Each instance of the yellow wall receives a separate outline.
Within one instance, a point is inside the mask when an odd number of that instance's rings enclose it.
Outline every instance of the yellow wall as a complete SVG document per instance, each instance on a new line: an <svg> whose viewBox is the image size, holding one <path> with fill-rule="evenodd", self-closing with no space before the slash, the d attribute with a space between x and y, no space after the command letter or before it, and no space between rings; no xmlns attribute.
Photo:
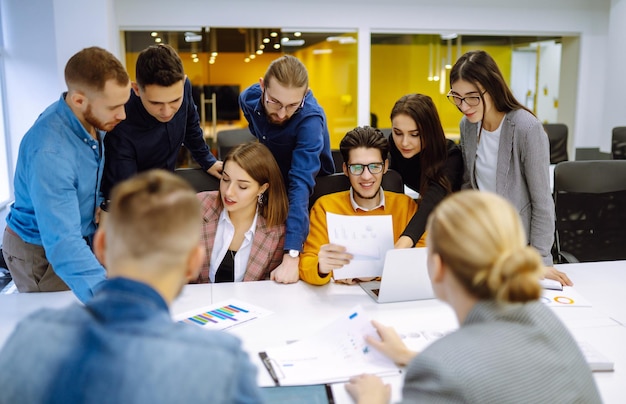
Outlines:
<svg viewBox="0 0 626 404"><path fill-rule="evenodd" d="M448 73L443 78L443 88L440 82L428 81L429 69L429 45L425 44L389 45L372 45L371 50L371 93L370 106L371 112L378 116L378 126L384 128L391 127L389 116L394 103L403 95L411 93L422 93L430 96L437 107L445 133L453 135L459 133L459 122L462 116L458 109L446 99L446 95L449 90ZM462 53L479 48L489 53L495 60L508 82L510 80L512 48L508 46L500 46L468 47L462 46ZM453 47L453 65L456 58L456 47ZM440 56L445 57L445 47L442 46Z"/></svg>
<svg viewBox="0 0 626 404"><path fill-rule="evenodd" d="M370 110L378 116L378 126L382 128L390 127L389 113L396 100L406 94L416 92L430 95L438 109L445 132L452 135L458 134L461 114L446 98L449 87L447 75L442 77L443 83L427 80L429 72L429 45L421 39L414 44L400 45L371 45L371 87ZM357 73L357 44L340 44L336 42L322 42L296 52L295 56L302 60L309 72L310 87L327 116L332 148L338 148L340 140L346 132L357 125ZM281 53L269 53L258 56L246 64L243 53L220 53L213 65L208 64L208 53L199 53L199 63L193 63L190 53L180 53L185 70L193 85L216 84L239 85L242 91L265 74L267 67ZM496 61L506 79L510 81L512 46L463 47L462 52L479 48L488 52ZM137 53L126 53L126 65L133 80ZM331 54L314 54L313 49L331 49ZM233 125L248 126L243 117ZM441 46L441 57L445 57L445 47ZM456 59L456 47L453 47L453 60Z"/></svg>
<svg viewBox="0 0 626 404"><path fill-rule="evenodd" d="M323 42L304 49L295 53L294 56L298 57L305 65L309 73L310 86L317 101L324 109L327 117L332 148L339 149L339 143L345 134L356 126L358 121L357 116L357 78L358 71L357 64L357 44L340 44L336 42ZM329 49L333 53L325 54L314 54L313 49Z"/></svg>

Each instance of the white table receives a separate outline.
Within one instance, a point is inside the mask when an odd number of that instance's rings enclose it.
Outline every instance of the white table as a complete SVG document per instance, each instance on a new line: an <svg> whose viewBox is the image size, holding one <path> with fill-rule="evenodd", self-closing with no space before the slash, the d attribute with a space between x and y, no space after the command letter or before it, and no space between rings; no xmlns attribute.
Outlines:
<svg viewBox="0 0 626 404"><path fill-rule="evenodd" d="M357 305L361 305L369 316L384 323L396 326L401 331L437 330L456 328L457 324L454 314L448 306L436 300L378 304L371 299L357 286L331 284L323 286L312 286L301 282L290 285L283 285L268 281L222 284L187 285L171 309L173 315L233 298L271 310L274 314L247 323L230 331L242 339L253 360L257 352L263 348L299 339L311 334L327 324L342 313ZM604 373L595 372L594 376L605 403L623 403L625 397L626 373L626 306L621 301L622 288L626 283L626 261L559 265L559 269L566 272L573 281L575 289L592 303L594 307L566 307L554 309L576 338L590 343L598 350L615 362L615 371ZM77 300L71 292L0 295L0 347L19 320L32 312L45 307L62 307ZM351 402L342 386L334 386L337 403ZM388 380L393 383L394 394L398 394L402 381ZM259 377L267 377L265 370L260 368Z"/></svg>

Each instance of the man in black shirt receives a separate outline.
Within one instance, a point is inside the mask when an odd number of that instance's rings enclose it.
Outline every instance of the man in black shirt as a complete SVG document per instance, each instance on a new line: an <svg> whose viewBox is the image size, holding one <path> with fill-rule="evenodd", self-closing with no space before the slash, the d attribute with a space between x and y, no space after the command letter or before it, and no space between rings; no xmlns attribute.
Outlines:
<svg viewBox="0 0 626 404"><path fill-rule="evenodd" d="M105 210L110 191L115 184L139 172L159 167L173 172L180 147L184 144L198 164L211 175L221 178L222 163L213 156L204 139L196 107L193 101L191 84L184 72L181 59L173 48L167 45L161 44L148 47L139 54L136 65L136 81L132 83L131 96L125 107L127 119L105 135L105 163L101 191L105 201L102 206Z"/></svg>

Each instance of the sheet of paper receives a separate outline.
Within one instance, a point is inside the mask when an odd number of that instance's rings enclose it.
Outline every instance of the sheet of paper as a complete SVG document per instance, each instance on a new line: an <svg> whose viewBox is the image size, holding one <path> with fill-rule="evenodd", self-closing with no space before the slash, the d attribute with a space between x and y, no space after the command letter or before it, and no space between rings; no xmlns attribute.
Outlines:
<svg viewBox="0 0 626 404"><path fill-rule="evenodd" d="M353 255L352 261L342 268L333 271L333 279L360 278L379 277L382 273L386 251L392 249L394 245L392 215L368 216L352 216L340 215L327 212L327 222L329 242L346 247L348 252Z"/></svg>
<svg viewBox="0 0 626 404"><path fill-rule="evenodd" d="M392 361L365 343L365 336L370 335L379 338L370 321L360 306L356 307L342 315L325 328L307 338L285 345L271 348L264 350L281 386L319 384L346 381L352 376L364 373L387 375L399 374L400 370Z"/></svg>
<svg viewBox="0 0 626 404"><path fill-rule="evenodd" d="M540 297L540 301L551 307L592 307L591 303L586 299L572 287L565 286L562 291L545 289L542 292L542 296Z"/></svg>
<svg viewBox="0 0 626 404"><path fill-rule="evenodd" d="M207 306L206 306L179 314L174 317L175 321L196 325L205 329L216 330L223 330L241 325L258 318L266 316L272 313L271 311L251 304L234 299L230 299Z"/></svg>

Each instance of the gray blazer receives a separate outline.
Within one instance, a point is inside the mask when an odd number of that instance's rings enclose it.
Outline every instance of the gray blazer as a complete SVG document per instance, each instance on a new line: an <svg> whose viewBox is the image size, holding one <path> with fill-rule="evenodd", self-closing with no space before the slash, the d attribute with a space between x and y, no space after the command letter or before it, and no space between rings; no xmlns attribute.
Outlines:
<svg viewBox="0 0 626 404"><path fill-rule="evenodd" d="M526 110L520 109L506 113L502 126L498 154L496 180L496 193L510 201L518 210L530 244L538 250L546 266L553 266L551 250L554 241L555 221L555 211L549 176L549 140L540 121ZM460 124L460 143L465 163L465 170L463 188L478 188L475 177L475 165L478 142L477 133L480 123L471 123L464 117Z"/></svg>
<svg viewBox="0 0 626 404"><path fill-rule="evenodd" d="M602 403L589 366L575 341L561 322L543 303L537 301L524 304L501 304L483 301L476 304L458 330L436 341L415 357L407 367L403 391L403 403Z"/></svg>

